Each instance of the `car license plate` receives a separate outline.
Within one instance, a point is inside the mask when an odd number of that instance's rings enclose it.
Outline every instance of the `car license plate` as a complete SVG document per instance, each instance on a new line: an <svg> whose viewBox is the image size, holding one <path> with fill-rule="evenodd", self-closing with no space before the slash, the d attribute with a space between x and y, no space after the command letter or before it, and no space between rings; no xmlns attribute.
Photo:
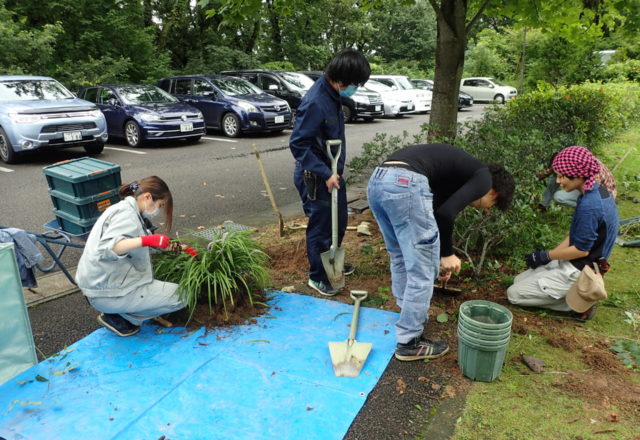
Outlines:
<svg viewBox="0 0 640 440"><path fill-rule="evenodd" d="M276 125L278 123L284 123L284 116L280 115L282 116L275 116L275 121Z"/></svg>
<svg viewBox="0 0 640 440"><path fill-rule="evenodd" d="M379 111L381 110L381 106L380 105L376 105L378 106L375 106L375 111Z"/></svg>
<svg viewBox="0 0 640 440"><path fill-rule="evenodd" d="M189 132L193 131L193 124L191 123L181 123L180 126L180 131L183 132Z"/></svg>
<svg viewBox="0 0 640 440"><path fill-rule="evenodd" d="M412 110L413 108L413 104L409 104L407 108L409 109L407 110Z"/></svg>
<svg viewBox="0 0 640 440"><path fill-rule="evenodd" d="M69 132L64 132L63 134L65 143L66 142L82 140L82 135L81 131L71 131Z"/></svg>

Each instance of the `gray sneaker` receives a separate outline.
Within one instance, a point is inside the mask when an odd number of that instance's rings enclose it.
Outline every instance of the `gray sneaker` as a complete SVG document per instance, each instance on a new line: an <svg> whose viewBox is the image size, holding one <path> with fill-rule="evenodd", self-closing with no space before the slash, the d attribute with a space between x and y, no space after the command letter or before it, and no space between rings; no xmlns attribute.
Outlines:
<svg viewBox="0 0 640 440"><path fill-rule="evenodd" d="M322 295L327 296L335 296L338 292L338 290L334 290L332 286L321 281L316 281L309 279L308 282L308 286L312 288Z"/></svg>

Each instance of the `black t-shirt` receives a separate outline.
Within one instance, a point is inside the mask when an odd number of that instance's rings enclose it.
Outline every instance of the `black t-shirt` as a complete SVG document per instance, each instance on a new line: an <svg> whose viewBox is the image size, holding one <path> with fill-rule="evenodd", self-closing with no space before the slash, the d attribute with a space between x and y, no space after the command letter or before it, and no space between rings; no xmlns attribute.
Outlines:
<svg viewBox="0 0 640 440"><path fill-rule="evenodd" d="M441 246L441 256L449 256L453 254L452 236L455 216L472 202L482 197L490 191L492 184L492 176L486 165L461 149L447 144L420 144L403 148L393 153L388 157L386 161L401 161L407 163L414 172L427 176L434 199L434 213L440 234Z"/></svg>

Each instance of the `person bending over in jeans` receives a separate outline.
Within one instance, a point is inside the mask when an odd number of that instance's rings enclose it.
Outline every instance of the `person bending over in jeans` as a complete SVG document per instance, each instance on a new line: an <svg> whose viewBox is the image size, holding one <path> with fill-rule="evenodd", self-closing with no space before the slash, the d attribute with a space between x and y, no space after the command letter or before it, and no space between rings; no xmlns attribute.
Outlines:
<svg viewBox="0 0 640 440"><path fill-rule="evenodd" d="M368 198L370 206L382 233L390 259L390 267L392 279L392 292L401 311L399 319L395 325L397 342L395 358L406 361L440 357L448 351L448 346L445 342L426 339L423 335L436 277L442 272L441 279L449 279L452 273L461 271L461 260L454 254L452 241L454 221L457 214L469 205L486 211L494 205L503 211L509 207L515 187L513 178L501 165L485 164L461 149L447 144L422 144L405 147L391 154L385 162L375 170L368 183Z"/></svg>

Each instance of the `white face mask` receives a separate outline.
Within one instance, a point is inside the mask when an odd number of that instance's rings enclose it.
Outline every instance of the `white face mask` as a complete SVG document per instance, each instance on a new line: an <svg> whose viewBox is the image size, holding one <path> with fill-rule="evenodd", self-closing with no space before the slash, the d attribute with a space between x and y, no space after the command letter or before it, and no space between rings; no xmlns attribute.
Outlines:
<svg viewBox="0 0 640 440"><path fill-rule="evenodd" d="M156 206L155 205L152 200L153 211L148 211L146 208L143 212L142 215L146 218L150 220L154 218L160 213L160 209Z"/></svg>

